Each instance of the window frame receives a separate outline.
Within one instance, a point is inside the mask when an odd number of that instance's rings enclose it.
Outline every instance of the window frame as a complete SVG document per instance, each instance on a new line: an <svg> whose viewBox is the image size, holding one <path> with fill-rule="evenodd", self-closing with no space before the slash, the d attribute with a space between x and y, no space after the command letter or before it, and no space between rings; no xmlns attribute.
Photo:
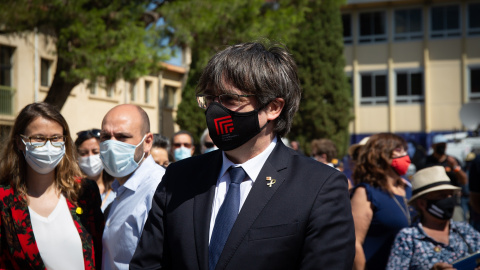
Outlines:
<svg viewBox="0 0 480 270"><path fill-rule="evenodd" d="M177 106L176 101L177 103L176 96L178 88L174 86L166 84L163 86L164 96L163 94L164 100L164 107L168 109L173 109ZM170 89L171 91L171 92L169 91Z"/></svg>
<svg viewBox="0 0 480 270"><path fill-rule="evenodd" d="M411 104L423 104L425 100L425 76L423 68L409 68L407 69L398 69L394 70L394 89L395 103L396 105ZM422 77L422 95L412 95L411 92L412 85L411 82L411 75L420 73ZM397 87L398 77L399 74L404 74L407 73L407 90L408 96L399 96Z"/></svg>
<svg viewBox="0 0 480 270"><path fill-rule="evenodd" d="M378 105L388 105L389 101L388 74L388 70L382 70L380 71L363 71L359 72L359 85L360 87L359 92L360 90L359 95L360 98L359 103L361 106ZM372 79L372 93L373 97L363 97L363 93L362 92L363 88L362 86L363 76L365 75L369 75ZM378 97L373 94L376 94L376 86L375 77L377 76L385 76L385 80L386 94L385 96Z"/></svg>
<svg viewBox="0 0 480 270"><path fill-rule="evenodd" d="M354 41L353 36L353 16L351 12L341 13L342 19L342 33L343 41L344 45L353 45ZM346 37L343 36L343 31L344 27L343 22L343 17L344 15L348 15L350 18L350 36Z"/></svg>
<svg viewBox="0 0 480 270"><path fill-rule="evenodd" d="M51 69L53 62L51 59L40 57L40 87L47 88L51 87L52 79L51 73L52 75ZM47 67L45 73L44 72L43 63L45 62L47 63ZM45 85L44 82L44 74L46 77L47 82Z"/></svg>
<svg viewBox="0 0 480 270"><path fill-rule="evenodd" d="M144 80L144 102L145 104L149 104L151 100L151 95L152 91L151 91L153 83L153 81L149 80Z"/></svg>
<svg viewBox="0 0 480 270"><path fill-rule="evenodd" d="M468 100L477 102L480 101L480 93L472 93L471 85L472 85L471 77L471 73L472 69L479 70L480 72L480 63L478 64L474 64L467 66L467 78L468 96Z"/></svg>
<svg viewBox="0 0 480 270"><path fill-rule="evenodd" d="M136 102L137 98L138 87L137 85L138 81L131 81L130 83L129 94L129 98L130 102Z"/></svg>
<svg viewBox="0 0 480 270"><path fill-rule="evenodd" d="M114 84L106 85L105 92L105 94L107 98L114 98L115 94L116 87L116 83L112 83Z"/></svg>
<svg viewBox="0 0 480 270"><path fill-rule="evenodd" d="M422 7L414 6L415 7L410 7L398 8L393 10L392 27L392 37L393 41L397 42L408 41L413 41L422 40L424 37L424 18L423 9ZM396 12L399 11L407 11L409 12L413 10L420 10L420 24L421 28L419 32L396 33ZM410 13L408 13L408 17L409 19L407 20L409 25L407 26L410 26Z"/></svg>
<svg viewBox="0 0 480 270"><path fill-rule="evenodd" d="M479 36L480 34L480 27L474 28L470 28L469 24L470 22L470 17L469 13L470 9L470 6L475 4L480 6L480 2L471 2L466 4L466 25L467 36Z"/></svg>
<svg viewBox="0 0 480 270"><path fill-rule="evenodd" d="M9 78L8 85L4 83L1 79L2 78L0 75L0 86L7 87L11 87L12 89L14 82L13 84L14 73L13 75L14 69L14 59L13 59L15 52L16 48L11 46L0 44L0 54L4 47L5 50L9 50L9 62L11 62L7 65L3 65L0 61L0 73L3 73L3 70L9 70Z"/></svg>
<svg viewBox="0 0 480 270"><path fill-rule="evenodd" d="M358 22L357 27L357 44L366 44L383 43L387 43L389 38L388 33L388 15L386 10L365 10L367 11L358 12L357 18ZM371 13L369 14L379 13L383 14L383 22L385 25L384 30L385 28L385 33L380 35L374 35L376 34L366 36L362 36L361 31L361 15L367 13ZM377 39L381 39L382 40L377 40Z"/></svg>
<svg viewBox="0 0 480 270"><path fill-rule="evenodd" d="M462 37L462 8L460 4L445 3L447 4L434 5L429 8L429 38L432 39L439 39L458 38ZM452 30L433 30L433 21L432 23L433 18L432 13L434 8L439 8L454 7L458 7L458 22L459 26L458 29ZM445 18L445 16L442 17Z"/></svg>
<svg viewBox="0 0 480 270"><path fill-rule="evenodd" d="M94 83L89 86L89 95L94 96L96 96L98 93L98 83L96 80Z"/></svg>

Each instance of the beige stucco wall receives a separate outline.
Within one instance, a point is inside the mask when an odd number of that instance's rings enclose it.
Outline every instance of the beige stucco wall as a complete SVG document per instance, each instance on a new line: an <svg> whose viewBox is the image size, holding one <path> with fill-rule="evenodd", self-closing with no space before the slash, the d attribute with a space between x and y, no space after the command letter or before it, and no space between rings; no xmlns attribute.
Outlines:
<svg viewBox="0 0 480 270"><path fill-rule="evenodd" d="M407 132L425 130L424 111L424 106L415 104L416 105L410 104L402 104L395 106L395 111L394 116L395 114L394 123L396 132Z"/></svg>
<svg viewBox="0 0 480 270"><path fill-rule="evenodd" d="M385 132L385 127L387 127L389 122L388 117L388 107L385 105L381 105L377 106L366 106L362 108L356 116L358 119L359 126L358 127L358 133L364 133L373 132L371 133Z"/></svg>

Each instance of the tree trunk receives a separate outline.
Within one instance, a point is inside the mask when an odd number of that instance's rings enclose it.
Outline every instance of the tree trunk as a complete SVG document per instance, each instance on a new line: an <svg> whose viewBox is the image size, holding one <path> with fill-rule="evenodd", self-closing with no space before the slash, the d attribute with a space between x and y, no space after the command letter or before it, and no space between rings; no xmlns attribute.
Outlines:
<svg viewBox="0 0 480 270"><path fill-rule="evenodd" d="M55 73L54 78L44 102L48 103L56 107L60 111L63 107L66 101L74 87L82 81L73 81L67 80L61 74L65 72L66 73L71 70L71 64L63 59L59 52L57 60L57 65Z"/></svg>

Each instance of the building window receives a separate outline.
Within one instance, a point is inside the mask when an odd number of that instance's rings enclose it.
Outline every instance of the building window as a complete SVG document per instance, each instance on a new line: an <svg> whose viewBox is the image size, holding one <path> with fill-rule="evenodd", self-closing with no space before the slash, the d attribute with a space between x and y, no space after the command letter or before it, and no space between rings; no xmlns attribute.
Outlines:
<svg viewBox="0 0 480 270"><path fill-rule="evenodd" d="M433 38L452 37L461 36L460 17L460 9L458 5L450 5L448 6L440 6L431 8L431 31L430 36Z"/></svg>
<svg viewBox="0 0 480 270"><path fill-rule="evenodd" d="M106 96L110 98L114 96L115 90L115 84L110 84L112 85L107 85L106 90Z"/></svg>
<svg viewBox="0 0 480 270"><path fill-rule="evenodd" d="M171 109L172 109L175 107L176 101L176 88L171 86L165 85L164 88L164 93L165 107Z"/></svg>
<svg viewBox="0 0 480 270"><path fill-rule="evenodd" d="M51 69L51 61L42 58L41 61L41 66L40 70L41 74L41 86L45 87L49 87L50 86L51 76L50 67Z"/></svg>
<svg viewBox="0 0 480 270"><path fill-rule="evenodd" d="M423 37L422 22L422 11L419 7L418 9L414 9L396 10L394 14L394 24L395 22L394 31L394 39L398 41L399 40L407 40L420 39Z"/></svg>
<svg viewBox="0 0 480 270"><path fill-rule="evenodd" d="M0 114L13 115L13 95L14 91L13 86L13 58L14 48L5 46L0 46Z"/></svg>
<svg viewBox="0 0 480 270"><path fill-rule="evenodd" d="M423 73L420 71L397 71L396 74L396 103L419 103L424 101L423 80Z"/></svg>
<svg viewBox="0 0 480 270"><path fill-rule="evenodd" d="M480 3L473 3L468 5L468 13L467 17L468 21L467 25L468 27L467 31L468 35L480 35Z"/></svg>
<svg viewBox="0 0 480 270"><path fill-rule="evenodd" d="M473 101L480 101L480 66L476 66L478 67L474 67L470 68L469 76L470 100Z"/></svg>
<svg viewBox="0 0 480 270"><path fill-rule="evenodd" d="M361 98L360 103L363 105L371 104L369 105L382 104L388 104L387 88L388 90L387 81L387 75L383 72L381 73L367 73L361 74Z"/></svg>
<svg viewBox="0 0 480 270"><path fill-rule="evenodd" d="M130 95L130 101L134 101L136 100L137 90L137 82L131 82L130 85L129 93Z"/></svg>
<svg viewBox="0 0 480 270"><path fill-rule="evenodd" d="M5 46L0 46L0 85L2 86L6 86L11 87L12 85L12 69L13 71L12 59L14 48Z"/></svg>
<svg viewBox="0 0 480 270"><path fill-rule="evenodd" d="M387 40L386 27L386 19L385 12L370 12L366 13L360 13L359 17L360 21L360 35L359 42L362 43L381 42Z"/></svg>
<svg viewBox="0 0 480 270"><path fill-rule="evenodd" d="M90 95L96 95L97 93L98 83L97 82L89 84Z"/></svg>
<svg viewBox="0 0 480 270"><path fill-rule="evenodd" d="M352 35L352 29L351 14L342 14L343 33L343 36L344 44L352 44L353 40Z"/></svg>
<svg viewBox="0 0 480 270"><path fill-rule="evenodd" d="M145 80L144 91L145 103L149 103L150 102L151 88L152 82L150 81Z"/></svg>

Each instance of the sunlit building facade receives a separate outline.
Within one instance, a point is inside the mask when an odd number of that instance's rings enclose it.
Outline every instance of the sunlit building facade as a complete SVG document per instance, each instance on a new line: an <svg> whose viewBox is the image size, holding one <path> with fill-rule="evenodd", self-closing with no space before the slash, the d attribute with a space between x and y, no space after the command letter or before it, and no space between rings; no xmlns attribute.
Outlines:
<svg viewBox="0 0 480 270"><path fill-rule="evenodd" d="M352 142L357 142L363 137L380 132L393 132L427 146L431 144L432 137L438 133L445 133L464 130L459 114L462 105L469 102L480 102L480 1L401 1L349 0L342 8L342 19L344 27L344 53L346 61L345 71L351 82L354 105L353 110L355 117L350 127Z"/></svg>
<svg viewBox="0 0 480 270"><path fill-rule="evenodd" d="M169 137L180 128L175 123L177 107L181 100L182 88L186 78L190 59L189 53L187 49L169 63L162 63L164 69L158 74L154 74L142 77L135 81L128 82L121 80L109 86L102 84L100 78L98 83L90 87L86 82L76 86L71 93L61 111L62 115L67 119L73 137L79 131L92 128L100 128L103 117L112 107L121 104L135 104L141 106L149 115L152 133L160 133ZM51 37L33 33L23 37L15 36L0 36L0 137L7 135L11 128L19 111L29 103L43 101L47 94L51 84L56 67L55 46Z"/></svg>

